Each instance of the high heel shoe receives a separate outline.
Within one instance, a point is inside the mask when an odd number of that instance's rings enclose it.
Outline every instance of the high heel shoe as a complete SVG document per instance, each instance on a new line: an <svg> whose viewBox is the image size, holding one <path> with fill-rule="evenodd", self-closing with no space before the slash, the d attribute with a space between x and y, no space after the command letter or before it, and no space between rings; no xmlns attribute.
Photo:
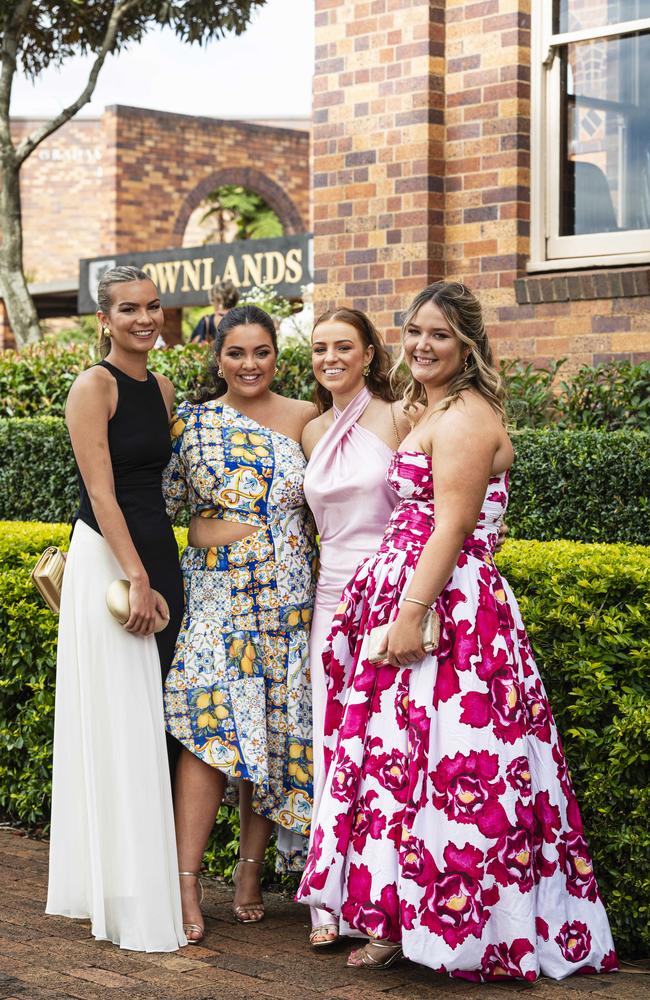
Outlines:
<svg viewBox="0 0 650 1000"><path fill-rule="evenodd" d="M377 939L373 939L362 948L354 951L349 955L346 966L356 968L365 968L375 971L386 970L402 957L403 953L401 944Z"/></svg>
<svg viewBox="0 0 650 1000"><path fill-rule="evenodd" d="M235 919L240 923L254 923L259 922L265 917L265 910L263 901L245 904L233 905L232 912ZM235 886L239 868L242 863L254 863L261 866L265 865L263 860L248 858L240 858L233 871L232 879ZM248 911L253 911L259 915L250 918L244 918L241 914Z"/></svg>
<svg viewBox="0 0 650 1000"><path fill-rule="evenodd" d="M196 945L202 942L205 936L205 928L195 923L187 923L182 926L189 945ZM203 901L204 895L203 886L200 879L200 872L180 871L178 877L193 877L197 879L200 890L199 907ZM189 933L199 935L190 939Z"/></svg>

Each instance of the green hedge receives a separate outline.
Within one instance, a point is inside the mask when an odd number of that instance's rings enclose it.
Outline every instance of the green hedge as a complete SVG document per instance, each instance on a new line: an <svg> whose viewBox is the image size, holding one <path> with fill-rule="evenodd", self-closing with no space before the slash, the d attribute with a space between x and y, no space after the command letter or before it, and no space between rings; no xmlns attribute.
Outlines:
<svg viewBox="0 0 650 1000"><path fill-rule="evenodd" d="M65 346L46 342L17 352L0 350L0 417L24 417L63 416L66 398L72 383L78 374L98 360L91 345L81 344ZM210 353L205 345L188 344L174 349L151 351L149 368L170 378L175 387L178 399L185 399L197 389L202 382ZM274 388L293 398L310 398L313 386L311 367L311 351L309 345L301 341L287 341L280 352Z"/></svg>
<svg viewBox="0 0 650 1000"><path fill-rule="evenodd" d="M650 480L650 453L648 437L638 432L527 430L513 434L516 451L507 521L513 537L546 540L565 538L574 540L643 543L650 539L650 517L646 486ZM0 470L0 519L69 521L79 501L76 473L65 425L60 418L0 419L0 453L4 457Z"/></svg>
<svg viewBox="0 0 650 1000"><path fill-rule="evenodd" d="M650 413L650 361L633 365L626 361L616 360L595 366L583 365L566 381L559 379L566 359L554 361L544 368L515 359L501 361L500 370L507 387L506 409L511 426L518 428L558 427L562 429L647 430ZM77 374L98 359L90 338L86 342L66 343L48 340L17 353L12 351L0 352L0 417L61 416L69 388ZM187 397L201 382L208 354L205 346L188 344L171 350L152 351L150 367L169 377L175 385L179 399ZM310 399L313 386L310 345L301 339L285 342L280 354L275 387L290 397Z"/></svg>
<svg viewBox="0 0 650 1000"><path fill-rule="evenodd" d="M565 745L603 893L619 949L625 955L647 954L650 943L647 904L650 888L649 832L650 792L648 788L650 715L647 619L650 599L650 576L646 548L622 545L589 545L567 542L508 541L498 563L517 594ZM53 710L56 619L42 606L27 579L28 570L44 544L65 542L69 530L63 525L29 525L0 522L0 557L5 568L0 577L0 810L7 818L23 824L44 826L48 823ZM230 870L236 849L236 815L222 812L206 858L213 872Z"/></svg>
<svg viewBox="0 0 650 1000"><path fill-rule="evenodd" d="M501 360L500 369L507 388L506 408L510 425L517 428L533 428L554 426L559 429L648 430L650 418L650 362L631 363L625 360L614 360L593 366L583 365L567 380L560 380L559 375L566 359L552 361L546 368L516 360Z"/></svg>
<svg viewBox="0 0 650 1000"><path fill-rule="evenodd" d="M514 537L542 540L565 539L588 542L624 542L646 544L650 539L650 506L648 500L648 484L650 480L650 437L638 431L564 431L544 429L515 432L512 437L516 455L513 467L507 521Z"/></svg>

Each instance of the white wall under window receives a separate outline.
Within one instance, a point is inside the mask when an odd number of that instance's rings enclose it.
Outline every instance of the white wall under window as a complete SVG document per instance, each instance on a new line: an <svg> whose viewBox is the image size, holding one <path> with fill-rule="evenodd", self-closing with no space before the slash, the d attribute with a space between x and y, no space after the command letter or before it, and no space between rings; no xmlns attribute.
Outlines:
<svg viewBox="0 0 650 1000"><path fill-rule="evenodd" d="M650 0L533 0L532 79L532 184L531 271L650 261Z"/></svg>

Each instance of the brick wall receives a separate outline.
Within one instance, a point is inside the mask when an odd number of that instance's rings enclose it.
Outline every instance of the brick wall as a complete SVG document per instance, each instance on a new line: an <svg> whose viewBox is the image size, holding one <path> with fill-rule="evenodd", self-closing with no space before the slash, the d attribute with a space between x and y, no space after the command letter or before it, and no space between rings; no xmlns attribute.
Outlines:
<svg viewBox="0 0 650 1000"><path fill-rule="evenodd" d="M72 121L44 142L26 162L21 175L24 228L25 267L31 281L45 282L77 277L79 257L180 246L189 216L208 193L221 183L239 183L258 191L277 212L289 233L309 230L309 132L115 106L107 109L101 119ZM17 138L35 126L36 122L16 120L12 129Z"/></svg>
<svg viewBox="0 0 650 1000"><path fill-rule="evenodd" d="M313 163L315 255L317 308L346 300L368 310L392 343L397 340L398 313L427 281L442 277L461 279L477 291L484 305L489 331L499 355L543 361L568 356L567 370L611 357L650 358L650 297L647 293L647 269L603 269L597 282L592 275L550 275L542 281L525 273L530 243L530 0L441 0L430 4L415 0L316 0L316 56Z"/></svg>
<svg viewBox="0 0 650 1000"><path fill-rule="evenodd" d="M114 203L108 224L116 252L152 249L181 245L185 228L193 211L214 188L225 183L242 184L258 192L276 210L288 233L308 231L309 222L309 132L121 107L107 109L103 118L114 135L115 162L113 182Z"/></svg>
<svg viewBox="0 0 650 1000"><path fill-rule="evenodd" d="M21 185L24 243L24 266L30 281L40 283L77 277L79 257L99 255L111 249L109 237L104 225L111 174L112 151L107 139L102 119L72 121L40 145L25 163L21 171ZM37 121L18 120L12 123L12 133L16 140L33 129Z"/></svg>
<svg viewBox="0 0 650 1000"><path fill-rule="evenodd" d="M442 0L346 2L316 0L316 59L313 113L313 220L317 311L344 302L369 311L379 328L393 334L401 308L420 287L443 273L443 113L444 33Z"/></svg>

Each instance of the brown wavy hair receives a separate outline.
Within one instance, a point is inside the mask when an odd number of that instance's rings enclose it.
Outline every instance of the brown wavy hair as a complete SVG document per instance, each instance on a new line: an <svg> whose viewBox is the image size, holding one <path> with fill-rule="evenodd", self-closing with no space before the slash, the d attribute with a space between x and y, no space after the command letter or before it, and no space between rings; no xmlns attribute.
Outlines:
<svg viewBox="0 0 650 1000"><path fill-rule="evenodd" d="M327 311L318 317L313 327L312 336L320 324L327 321L342 322L354 328L358 333L365 348L372 346L375 351L369 365L369 374L365 377L367 387L373 396L392 403L401 395L391 384L390 373L390 357L381 337L375 326L366 314L359 310L344 307ZM331 393L317 381L312 398L320 414L332 407L333 402Z"/></svg>
<svg viewBox="0 0 650 1000"><path fill-rule="evenodd" d="M467 358L467 367L461 367L450 383L447 394L435 408L433 412L446 410L466 389L473 389L483 396L505 423L506 419L504 406L505 392L503 382L495 366L491 347L486 332L480 302L467 286L459 282L438 281L426 287L414 298L404 315L402 326L402 350L390 373L391 382L395 387L397 379L402 377L405 359L404 338L409 327L420 308L430 301L440 309L452 330L464 346L470 348ZM418 404L426 405L427 399L425 387L411 376L407 381L404 393L404 410L410 416Z"/></svg>

